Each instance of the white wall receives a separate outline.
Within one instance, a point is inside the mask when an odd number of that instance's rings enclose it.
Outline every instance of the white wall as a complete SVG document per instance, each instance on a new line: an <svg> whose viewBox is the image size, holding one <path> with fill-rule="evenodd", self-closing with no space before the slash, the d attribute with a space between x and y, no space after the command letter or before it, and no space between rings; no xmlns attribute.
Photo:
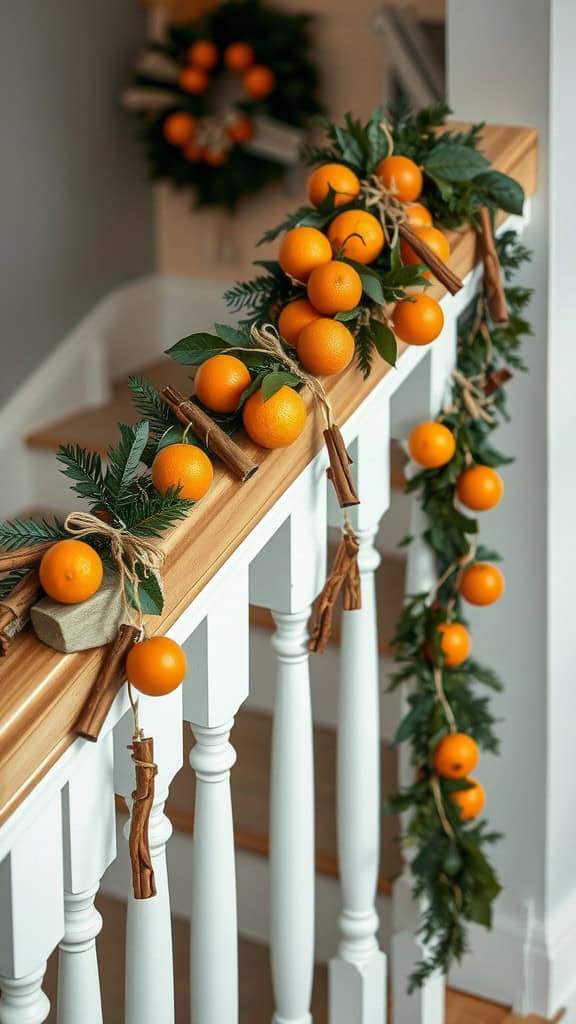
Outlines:
<svg viewBox="0 0 576 1024"><path fill-rule="evenodd" d="M528 1009L551 1013L576 989L576 972L564 970L563 957L569 947L573 964L576 947L576 796L573 784L573 737L576 720L575 645L573 582L576 575L576 546L572 523L576 492L573 467L576 419L573 385L576 375L576 352L572 324L575 221L572 182L576 153L572 108L575 85L576 6L567 0L449 0L449 98L459 118L537 125L539 132L539 184L533 219L525 240L534 250L534 262L522 278L537 289L530 315L536 334L528 346L529 376L518 375L510 388L512 423L502 429L497 444L517 455L517 463L505 471L506 497L499 509L486 517L482 536L506 554L507 594L494 610L479 610L471 616L478 653L496 666L506 682L506 691L495 703L503 743L501 758L485 759L480 774L487 786L490 821L507 835L494 854L505 888L499 909L514 916L521 901L532 901L541 960L527 977Z"/></svg>
<svg viewBox="0 0 576 1024"><path fill-rule="evenodd" d="M136 0L101 0L97 3L74 0L52 0L48 2L0 4L0 98L2 142L0 206L1 240L0 307L2 311L0 404L98 300L117 283L153 270L152 195L132 123L120 109L118 96L144 32L144 12Z"/></svg>

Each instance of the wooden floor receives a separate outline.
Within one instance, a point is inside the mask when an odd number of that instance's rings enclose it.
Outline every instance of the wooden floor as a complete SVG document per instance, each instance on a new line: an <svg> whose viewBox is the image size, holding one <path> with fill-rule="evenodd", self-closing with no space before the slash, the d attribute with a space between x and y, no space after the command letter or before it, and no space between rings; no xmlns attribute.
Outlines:
<svg viewBox="0 0 576 1024"><path fill-rule="evenodd" d="M123 1008L125 917L124 905L114 900L100 898L98 904L104 920L103 931L99 939L99 959L103 998L104 1024L124 1024ZM263 946L247 941L240 942L240 1024L270 1024L273 1008L273 1001L268 962L268 950ZM447 997L447 1011L446 1024L512 1024L508 1009L455 992L448 992ZM189 1024L189 987L188 983L189 929L186 923L174 918L173 924L176 989L176 1024ZM313 1007L314 1024L327 1024L327 974L325 966L317 965L315 976ZM56 956L52 956L44 986L54 1008L56 987ZM49 1024L55 1024L56 1017L53 1009L48 1019Z"/></svg>

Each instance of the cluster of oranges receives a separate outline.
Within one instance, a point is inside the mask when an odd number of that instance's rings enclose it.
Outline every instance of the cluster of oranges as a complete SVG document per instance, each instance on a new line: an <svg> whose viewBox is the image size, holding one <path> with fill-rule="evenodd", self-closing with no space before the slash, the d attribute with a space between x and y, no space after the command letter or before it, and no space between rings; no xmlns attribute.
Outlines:
<svg viewBox="0 0 576 1024"><path fill-rule="evenodd" d="M265 65L257 64L254 49L249 43L238 41L230 43L221 54L217 46L211 40L198 40L190 46L187 56L188 62L180 74L179 84L183 91L194 96L204 95L209 86L211 73L221 66L228 70L242 75L243 88L248 97L254 101L264 100L274 91L276 80L273 71ZM221 166L227 161L232 145L248 142L253 137L254 127L251 118L237 110L227 114L222 132L214 132L214 119L210 118L210 125L201 118L196 118L190 112L176 111L169 114L163 122L163 133L167 143L180 148L185 158L191 162L203 162L214 167Z"/></svg>
<svg viewBox="0 0 576 1024"><path fill-rule="evenodd" d="M296 348L301 364L311 373L322 376L339 373L348 366L354 356L354 340L350 331L337 316L353 311L361 300L363 289L360 273L342 258L367 266L378 259L385 245L385 237L381 222L375 215L361 208L341 210L329 223L326 232L307 226L296 227L286 233L280 246L279 263L284 272L296 282L306 286L307 297L293 300L281 310L278 322L279 332L288 345ZM415 202L422 190L422 173L414 162L402 156L391 156L381 162L375 170L384 186L406 205L407 220L443 261L449 257L449 245L444 235L432 226L432 217L423 205ZM430 344L443 328L443 313L438 303L427 295L419 294L397 304L393 318L395 334L409 344ZM345 165L330 162L312 172L308 181L308 198L313 206L320 207L331 194L336 208L350 204L360 196L361 183L357 175ZM405 264L419 263L419 258L412 248L402 242L402 257Z"/></svg>
<svg viewBox="0 0 576 1024"><path fill-rule="evenodd" d="M462 779L466 781L467 785L465 789L453 791L451 796L458 806L462 820L469 820L475 818L483 810L486 800L485 791L481 784L471 777L479 759L479 751L476 742L467 734L455 732L447 735L442 738L435 749L432 762L434 772L440 777L455 780Z"/></svg>

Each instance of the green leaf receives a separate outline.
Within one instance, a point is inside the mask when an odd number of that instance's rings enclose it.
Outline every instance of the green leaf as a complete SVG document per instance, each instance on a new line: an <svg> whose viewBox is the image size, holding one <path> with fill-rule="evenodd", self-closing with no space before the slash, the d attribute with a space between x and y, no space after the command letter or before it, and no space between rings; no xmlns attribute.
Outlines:
<svg viewBox="0 0 576 1024"><path fill-rule="evenodd" d="M423 169L428 175L450 182L461 182L470 180L485 171L489 164L486 158L478 151L462 144L446 141L440 141L431 151L426 158Z"/></svg>
<svg viewBox="0 0 576 1024"><path fill-rule="evenodd" d="M179 364L191 366L198 366L211 356L224 352L230 347L228 343L218 336L203 332L184 337L164 353Z"/></svg>
<svg viewBox="0 0 576 1024"><path fill-rule="evenodd" d="M215 329L218 337L229 345L243 347L249 346L250 341L245 332L237 328L230 325L217 323Z"/></svg>
<svg viewBox="0 0 576 1024"><path fill-rule="evenodd" d="M298 377L291 373L286 371L275 371L265 375L262 381L262 393L264 401L268 401L275 394L285 385L293 387L301 383Z"/></svg>
<svg viewBox="0 0 576 1024"><path fill-rule="evenodd" d="M397 343L396 338L392 330L385 324L373 318L370 321L370 330L373 342L379 354L386 362L395 368L397 360Z"/></svg>
<svg viewBox="0 0 576 1024"><path fill-rule="evenodd" d="M490 170L476 176L474 180L474 186L485 192L492 203L504 211L514 214L522 214L525 196L522 186L515 180L509 176L497 170Z"/></svg>
<svg viewBox="0 0 576 1024"><path fill-rule="evenodd" d="M156 574L152 573L145 575L141 565L138 563L137 570L139 579L138 590L138 597L143 614L158 615L162 613L164 605L164 600L160 582ZM137 606L134 596L134 589L130 581L126 580L125 586L127 599L130 605L136 608Z"/></svg>
<svg viewBox="0 0 576 1024"><path fill-rule="evenodd" d="M384 305L385 298L381 282L377 276L372 273L365 272L359 272L361 278L363 290L371 300L379 305Z"/></svg>
<svg viewBox="0 0 576 1024"><path fill-rule="evenodd" d="M360 144L351 132L338 126L335 126L335 135L341 151L342 159L347 163L351 165L357 170L362 172L364 165L364 152Z"/></svg>
<svg viewBox="0 0 576 1024"><path fill-rule="evenodd" d="M108 449L108 467L106 475L106 490L111 508L117 510L134 499L131 489L136 479L144 450L148 441L149 427L147 420L139 423L131 426L119 424L121 438L118 444Z"/></svg>
<svg viewBox="0 0 576 1024"><path fill-rule="evenodd" d="M368 146L367 167L367 173L371 174L379 162L389 155L389 144L388 139L382 127L382 122L384 118L384 109L380 107L374 111L369 120L366 132Z"/></svg>

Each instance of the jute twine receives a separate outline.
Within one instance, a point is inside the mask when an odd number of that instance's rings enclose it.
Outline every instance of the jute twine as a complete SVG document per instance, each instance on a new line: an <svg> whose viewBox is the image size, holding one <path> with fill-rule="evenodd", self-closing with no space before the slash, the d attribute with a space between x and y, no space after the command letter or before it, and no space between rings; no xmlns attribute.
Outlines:
<svg viewBox="0 0 576 1024"><path fill-rule="evenodd" d="M145 638L143 625L144 616L139 595L140 578L136 567L141 566L146 579L151 573L160 572L165 560L165 555L152 540L136 537L124 527L117 528L88 512L79 511L70 513L65 520L64 527L67 532L78 539L92 535L101 536L109 541L111 555L117 570L124 614L128 622L137 625L141 632L138 642ZM134 719L134 739L139 740L144 737L139 720L138 699L134 699L130 683L128 683L128 693ZM126 581L131 584L136 613L134 622L134 611L129 605L126 593ZM151 768L156 766L136 760L135 764Z"/></svg>
<svg viewBox="0 0 576 1024"><path fill-rule="evenodd" d="M333 411L327 393L318 378L304 370L300 364L285 351L279 331L271 324L265 324L260 326L253 325L251 329L251 337L256 347L247 348L246 351L258 351L273 355L286 369L301 381L311 393L315 402L324 414L328 428L332 427L334 423Z"/></svg>

